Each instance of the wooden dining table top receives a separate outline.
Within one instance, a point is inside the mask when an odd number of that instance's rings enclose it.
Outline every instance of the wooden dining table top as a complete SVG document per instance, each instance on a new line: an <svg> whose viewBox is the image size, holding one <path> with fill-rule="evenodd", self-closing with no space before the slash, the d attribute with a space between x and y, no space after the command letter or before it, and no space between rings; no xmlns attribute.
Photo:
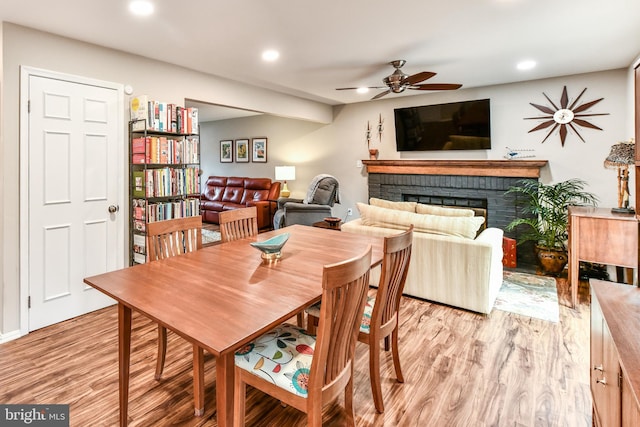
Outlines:
<svg viewBox="0 0 640 427"><path fill-rule="evenodd" d="M372 266L379 264L383 256L383 239L379 238L298 225L293 226L261 234L256 237L210 246L194 252L167 259L134 266L86 278L85 282L126 306L143 314L217 356L227 354L298 313L307 306L320 300L322 292L322 274L324 265L340 262L362 254L372 244ZM250 245L251 241L262 241L282 233L290 233L289 239L282 249L282 257L274 262L263 262L260 251Z"/></svg>

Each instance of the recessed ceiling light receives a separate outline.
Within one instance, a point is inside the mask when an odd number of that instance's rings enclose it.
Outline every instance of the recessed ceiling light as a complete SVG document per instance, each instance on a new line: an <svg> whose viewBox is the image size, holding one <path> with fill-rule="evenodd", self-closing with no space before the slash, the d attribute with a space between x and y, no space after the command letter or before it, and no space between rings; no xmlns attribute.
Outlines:
<svg viewBox="0 0 640 427"><path fill-rule="evenodd" d="M526 60L519 62L516 66L518 70L522 70L523 71L533 69L536 65L536 61L530 60Z"/></svg>
<svg viewBox="0 0 640 427"><path fill-rule="evenodd" d="M154 12L154 5L150 1L144 0L135 0L130 2L129 6L129 10L134 14L140 16L148 16Z"/></svg>
<svg viewBox="0 0 640 427"><path fill-rule="evenodd" d="M262 53L262 59L265 61L272 62L278 59L280 55L278 51L274 50L267 50Z"/></svg>
<svg viewBox="0 0 640 427"><path fill-rule="evenodd" d="M360 94L364 94L369 92L369 88L367 87L361 87L357 88L356 92Z"/></svg>

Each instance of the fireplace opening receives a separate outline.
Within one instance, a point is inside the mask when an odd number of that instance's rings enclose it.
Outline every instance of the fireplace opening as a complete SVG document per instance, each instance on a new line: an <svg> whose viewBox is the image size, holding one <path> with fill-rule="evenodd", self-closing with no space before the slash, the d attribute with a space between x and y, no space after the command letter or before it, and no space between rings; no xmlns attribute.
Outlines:
<svg viewBox="0 0 640 427"><path fill-rule="evenodd" d="M463 207L487 209L487 198L467 198L447 196L414 195L412 194L402 194L403 201L416 202L423 204L437 205L442 206L448 206Z"/></svg>

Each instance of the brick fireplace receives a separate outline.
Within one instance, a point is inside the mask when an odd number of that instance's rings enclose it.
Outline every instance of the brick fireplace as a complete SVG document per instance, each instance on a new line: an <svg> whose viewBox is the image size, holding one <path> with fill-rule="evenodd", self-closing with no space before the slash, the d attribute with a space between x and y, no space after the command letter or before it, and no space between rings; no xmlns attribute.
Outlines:
<svg viewBox="0 0 640 427"><path fill-rule="evenodd" d="M518 215L515 194L505 194L508 189L522 179L539 179L540 169L546 165L548 161L515 160L379 160L362 161L367 166L369 196L394 201L414 201L422 203L487 208L487 226L503 229ZM517 261L520 266L534 266L535 262L531 245L518 246ZM505 236L517 239L517 232L505 232Z"/></svg>

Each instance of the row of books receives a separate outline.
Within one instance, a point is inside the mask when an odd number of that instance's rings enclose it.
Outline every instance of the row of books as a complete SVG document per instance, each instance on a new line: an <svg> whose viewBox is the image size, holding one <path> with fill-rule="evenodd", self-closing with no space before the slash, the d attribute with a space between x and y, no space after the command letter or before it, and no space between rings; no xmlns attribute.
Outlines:
<svg viewBox="0 0 640 427"><path fill-rule="evenodd" d="M174 201L153 203L149 203L146 209L144 207L145 199L133 199L133 216L134 220L148 223L153 222L195 216L200 215L200 200L197 198L187 198ZM134 229L142 232L147 230L139 230L134 225Z"/></svg>
<svg viewBox="0 0 640 427"><path fill-rule="evenodd" d="M197 136L191 136L177 139L169 138L162 136L148 136L133 138L131 142L132 163L137 164L194 164L199 163L199 140Z"/></svg>
<svg viewBox="0 0 640 427"><path fill-rule="evenodd" d="M198 133L198 109L194 107L182 107L175 104L149 100L147 95L140 95L142 96L132 97L130 103L130 117L132 122L133 130L137 131L146 130L187 134L194 134Z"/></svg>
<svg viewBox="0 0 640 427"><path fill-rule="evenodd" d="M185 196L199 193L199 168L195 167L181 168L168 168L150 169L132 172L132 193L133 197L154 197Z"/></svg>
<svg viewBox="0 0 640 427"><path fill-rule="evenodd" d="M132 246L133 254L133 261L138 264L146 263L146 224L151 222L167 220L200 215L200 200L196 198L190 198L177 201L161 203L149 203L145 209L146 199L132 199L133 217L133 231L134 229Z"/></svg>

